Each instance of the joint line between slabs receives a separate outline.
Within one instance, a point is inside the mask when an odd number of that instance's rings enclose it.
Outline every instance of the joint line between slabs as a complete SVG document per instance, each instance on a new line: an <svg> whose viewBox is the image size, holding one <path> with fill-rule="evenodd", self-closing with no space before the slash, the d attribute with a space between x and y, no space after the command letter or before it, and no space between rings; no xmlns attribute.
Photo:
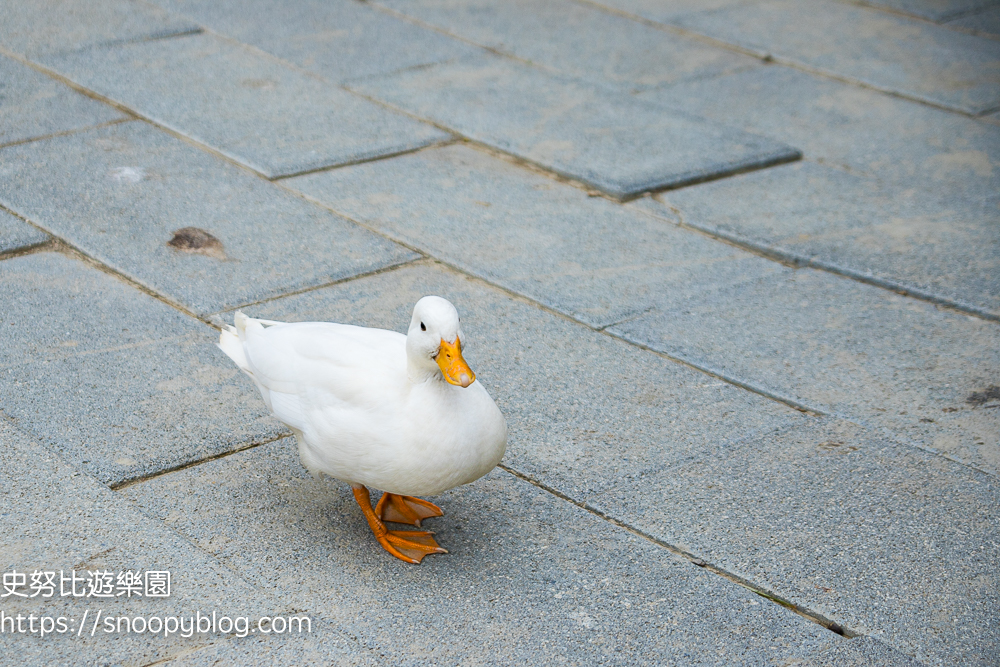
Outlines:
<svg viewBox="0 0 1000 667"><path fill-rule="evenodd" d="M825 410L802 403L794 399L733 377L707 366L703 366L656 349L623 336L597 329L598 332L659 356L681 365L697 371L736 387L785 405L800 412L819 417L832 415Z"/></svg>
<svg viewBox="0 0 1000 667"><path fill-rule="evenodd" d="M81 53L89 51L94 51L132 44L137 44L195 36L204 33L204 28L198 26L177 30L167 30L163 32L109 40L89 44L82 47L51 51L40 55L51 56L61 56L73 53Z"/></svg>
<svg viewBox="0 0 1000 667"><path fill-rule="evenodd" d="M131 117L126 117L91 125L84 126L77 128L27 138L13 141L8 143L0 144L0 149L56 138L63 137L129 122L137 120Z"/></svg>
<svg viewBox="0 0 1000 667"><path fill-rule="evenodd" d="M895 16L909 20L939 27L947 27L947 22L972 14L980 12L989 7L982 7L964 10L954 11L945 15L938 19L932 19L889 7L875 4L866 0L844 0L848 4L878 12Z"/></svg>
<svg viewBox="0 0 1000 667"><path fill-rule="evenodd" d="M173 473L181 471L236 454L250 450L292 436L291 431L276 436L247 444L223 452L180 464L151 473L108 485L111 490L117 491Z"/></svg>
<svg viewBox="0 0 1000 667"><path fill-rule="evenodd" d="M727 244L766 259L793 268L810 268L898 294L910 298L946 308L987 321L1000 322L1000 315L970 304L964 303L886 278L882 278L818 259L771 246L719 229L687 221L682 211L676 207L654 196L655 200L667 208L677 217L676 221L643 208L631 209L642 214Z"/></svg>
<svg viewBox="0 0 1000 667"><path fill-rule="evenodd" d="M452 32L445 28L404 13L371 0L362 0L378 11L415 26L438 33L444 36L483 50L497 56L513 60L529 67L552 74L558 74L558 71L549 69L532 60L523 58L511 52L505 51L499 48L488 46L456 33ZM447 61L423 64L415 67L432 67ZM388 73L389 75L415 68L410 67Z"/></svg>
<svg viewBox="0 0 1000 667"><path fill-rule="evenodd" d="M332 164L307 169L300 171L270 177L260 174L271 181L276 181L336 170L341 168L381 161L429 150L446 147L462 140L455 135L441 140L418 146L380 155L339 162Z"/></svg>
<svg viewBox="0 0 1000 667"><path fill-rule="evenodd" d="M18 247L7 251L0 252L0 261L37 253L41 252L57 250L58 246L58 240L50 238L41 242Z"/></svg>
<svg viewBox="0 0 1000 667"><path fill-rule="evenodd" d="M782 155L773 156L755 163L747 164L692 178L663 186L652 187L618 197L611 197L613 201L623 204L648 196L730 178L795 162L801 161L803 157L801 150L793 148L792 152Z"/></svg>
<svg viewBox="0 0 1000 667"><path fill-rule="evenodd" d="M497 466L515 477L533 485L606 521L659 546L695 565L722 577L754 593L790 610L808 620L838 635L848 638L859 637L859 633L844 627L819 613L794 603L771 591L754 583L707 562L693 554L611 516L581 501L576 500L552 487L503 464Z"/></svg>
<svg viewBox="0 0 1000 667"><path fill-rule="evenodd" d="M226 308L206 315L206 319L235 311L242 308L248 308L289 297L295 296L361 279L367 278L393 272L400 269L427 261L427 257L421 254L421 256L407 260L402 261L362 273L353 275L316 285L281 293L254 301ZM214 323L208 322L213 328L217 328Z"/></svg>

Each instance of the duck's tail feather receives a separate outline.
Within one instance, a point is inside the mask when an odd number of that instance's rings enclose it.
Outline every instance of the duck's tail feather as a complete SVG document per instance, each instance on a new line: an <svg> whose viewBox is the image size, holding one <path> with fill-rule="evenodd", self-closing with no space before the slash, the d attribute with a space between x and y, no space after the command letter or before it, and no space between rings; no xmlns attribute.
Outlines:
<svg viewBox="0 0 1000 667"><path fill-rule="evenodd" d="M253 377L253 372L247 358L244 344L247 338L248 330L263 329L262 321L247 316L240 311L236 311L234 318L234 326L227 326L221 331L218 345L236 364L239 368Z"/></svg>
<svg viewBox="0 0 1000 667"><path fill-rule="evenodd" d="M236 364L239 368L253 377L253 371L247 358L244 346L248 336L248 332L265 329L263 327L284 324L283 322L252 318L237 310L234 316L234 326L226 325L220 334L218 345Z"/></svg>
<svg viewBox="0 0 1000 667"><path fill-rule="evenodd" d="M228 325L221 331L218 346L242 371L252 374L239 334L236 328Z"/></svg>

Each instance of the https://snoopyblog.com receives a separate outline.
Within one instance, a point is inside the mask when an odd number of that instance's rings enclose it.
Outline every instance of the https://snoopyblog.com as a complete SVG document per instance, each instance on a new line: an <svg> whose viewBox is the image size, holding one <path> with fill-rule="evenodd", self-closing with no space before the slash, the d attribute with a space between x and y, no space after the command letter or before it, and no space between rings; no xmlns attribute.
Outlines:
<svg viewBox="0 0 1000 667"><path fill-rule="evenodd" d="M311 618L305 615L245 616L196 611L192 614L151 615L106 613L104 609L84 609L80 617L16 612L8 613L0 605L0 634L17 634L44 637L48 635L94 636L116 634L138 634L187 637L199 635L229 634L240 638L254 634L265 635L308 634L312 632ZM62 570L21 572L14 570L3 573L0 603L23 600L65 597L103 602L136 598L167 598L171 596L171 572L164 570L149 570L145 572L128 570L118 572L99 570L79 572Z"/></svg>

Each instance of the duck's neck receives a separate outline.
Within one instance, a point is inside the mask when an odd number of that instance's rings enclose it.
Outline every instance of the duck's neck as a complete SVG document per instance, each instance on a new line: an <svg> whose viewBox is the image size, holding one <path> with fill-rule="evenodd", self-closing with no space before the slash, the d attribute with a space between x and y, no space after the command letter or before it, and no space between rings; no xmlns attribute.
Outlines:
<svg viewBox="0 0 1000 667"><path fill-rule="evenodd" d="M407 364L407 376L411 383L416 384L421 384L430 381L436 381L441 380L441 374L437 365L429 366L416 361L408 355Z"/></svg>

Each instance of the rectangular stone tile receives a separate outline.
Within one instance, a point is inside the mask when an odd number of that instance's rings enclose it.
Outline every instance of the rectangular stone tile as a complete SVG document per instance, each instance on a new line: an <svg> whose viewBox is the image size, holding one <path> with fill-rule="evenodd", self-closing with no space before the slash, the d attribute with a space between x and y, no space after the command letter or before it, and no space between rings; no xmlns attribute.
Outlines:
<svg viewBox="0 0 1000 667"><path fill-rule="evenodd" d="M160 6L191 18L215 31L256 47L338 82L434 63L479 52L478 48L400 19L355 1L301 0L278 2L271 0L220 0L209 3L198 0L156 0Z"/></svg>
<svg viewBox="0 0 1000 667"><path fill-rule="evenodd" d="M526 0L498 3L486 0L379 0L382 4L490 48L503 51L561 73L600 83L629 88L641 88L720 74L754 66L759 60L598 10L591 6L569 0L553 0L543 3Z"/></svg>
<svg viewBox="0 0 1000 667"><path fill-rule="evenodd" d="M200 34L170 39L116 45L43 57L40 61L70 79L161 124L205 144L271 178L338 164L349 163L411 150L449 137L445 132L379 106L298 71L252 49L212 35Z"/></svg>
<svg viewBox="0 0 1000 667"><path fill-rule="evenodd" d="M991 37L1000 37L1000 7L995 6L980 12L964 16L949 22L947 26L973 31L984 36Z"/></svg>
<svg viewBox="0 0 1000 667"><path fill-rule="evenodd" d="M1000 66L1000 42L863 7L825 0L803 4L794 0L773 0L708 12L687 14L674 21L679 26L762 53L772 53L776 56L885 89L954 109L975 113L996 107L1000 102L1000 88L996 82L996 72Z"/></svg>
<svg viewBox="0 0 1000 667"><path fill-rule="evenodd" d="M642 93L637 97L774 138L800 148L808 159L908 189L914 187L951 200L948 204L957 207L992 196L1000 189L1000 129L980 121L875 91L810 74L789 67L770 65L739 73L664 87Z"/></svg>
<svg viewBox="0 0 1000 667"><path fill-rule="evenodd" d="M629 199L648 191L673 187L798 158L799 152L772 140L740 132L679 112L668 111L609 90L542 72L501 58L486 56L352 83L354 89L481 142L597 188L618 199Z"/></svg>
<svg viewBox="0 0 1000 667"><path fill-rule="evenodd" d="M0 56L0 145L27 140L32 138L117 120L126 117L111 107L91 99L17 61Z"/></svg>
<svg viewBox="0 0 1000 667"><path fill-rule="evenodd" d="M904 190L818 164L802 162L659 195L655 200L644 200L638 205L673 219L679 215L686 223L726 238L745 239L753 245L887 285L1000 319L1000 194L983 200L928 195L917 187Z"/></svg>
<svg viewBox="0 0 1000 667"><path fill-rule="evenodd" d="M0 369L0 406L21 428L45 440L69 460L107 484L114 484L279 436L287 431L269 417L259 399L244 390L236 369L215 346L217 332L108 275L58 253L37 253L0 261L0 326L4 331Z"/></svg>
<svg viewBox="0 0 1000 667"><path fill-rule="evenodd" d="M0 414L0 509L4 524L4 539L0 541L0 567L5 575L25 572L27 585L16 589L20 593L42 593L31 599L9 594L2 599L2 612L8 617L22 615L22 629L29 630L33 622L35 633L0 632L0 652L21 665L39 666L89 664L143 665L169 658L222 638L219 633L170 634L117 632L108 634L105 624L92 625L100 611L103 620L123 618L176 616L188 620L198 614L261 616L289 612L289 605L277 602L266 587L257 588L158 520L142 513L127 499L119 497L15 428ZM119 596L108 598L60 596L60 570L69 581L65 584L67 592L72 591L72 572L85 579L90 571L112 572L116 578L121 571L169 571L171 596L164 598ZM32 572L55 572L53 596L29 589ZM40 616L63 617L66 631L40 636ZM88 591L87 584L76 583L78 592Z"/></svg>
<svg viewBox="0 0 1000 667"><path fill-rule="evenodd" d="M938 22L947 21L952 18L989 7L997 4L997 0L864 0L863 4L881 7L914 15L919 17Z"/></svg>
<svg viewBox="0 0 1000 667"><path fill-rule="evenodd" d="M0 203L138 282L199 313L207 313L382 268L411 259L416 255L242 170L143 123L123 124L0 150ZM222 246L203 243L196 253L167 245L178 229L199 228L214 236ZM195 245L206 237L188 237L185 245Z"/></svg>
<svg viewBox="0 0 1000 667"><path fill-rule="evenodd" d="M1000 331L996 324L812 269L789 270L714 293L712 299L697 300L615 326L609 330L626 338L815 407L890 430L897 439L919 443L995 471L1000 470L1000 411L990 408L1000 372Z"/></svg>
<svg viewBox="0 0 1000 667"><path fill-rule="evenodd" d="M729 284L754 279L780 269L779 265L638 213L467 146L458 145L291 179L288 185L346 215L390 236L600 328L643 312L658 304L672 303Z"/></svg>
<svg viewBox="0 0 1000 667"><path fill-rule="evenodd" d="M712 564L754 581L851 629L876 638L928 664L993 666L1000 651L1000 629L995 622L1000 605L1000 573L995 566L1000 554L1000 501L997 479L924 452L901 446L847 422L824 419L731 447L634 484L620 486L592 502L596 507L658 538L681 546Z"/></svg>
<svg viewBox="0 0 1000 667"><path fill-rule="evenodd" d="M48 235L18 218L0 209L0 254L14 251L43 243L50 239Z"/></svg>
<svg viewBox="0 0 1000 667"><path fill-rule="evenodd" d="M405 332L415 303L423 296L434 293L452 301L459 310L464 328L463 353L506 417L510 433L505 463L565 492L583 496L692 457L708 442L739 440L804 418L799 412L541 310L478 281L433 264L420 264L243 309L251 316L282 321L333 321ZM247 394L259 401L250 380L244 382ZM221 319L232 321L231 313Z"/></svg>
<svg viewBox="0 0 1000 667"><path fill-rule="evenodd" d="M199 26L193 22L171 14L143 0L33 0L29 2L6 2L0 5L0 46L18 53L33 55L57 51L77 49L97 44L154 38L198 30Z"/></svg>
<svg viewBox="0 0 1000 667"><path fill-rule="evenodd" d="M346 486L328 479L314 481L300 465L293 441L281 441L127 488L123 493L246 577L267 579L281 599L291 600L349 634L393 664L541 664L557 657L567 664L776 664L844 640L824 629L528 483L499 470L473 484L448 492L437 499L447 513L430 527L451 553L426 559L419 567L400 563L379 548Z"/></svg>

